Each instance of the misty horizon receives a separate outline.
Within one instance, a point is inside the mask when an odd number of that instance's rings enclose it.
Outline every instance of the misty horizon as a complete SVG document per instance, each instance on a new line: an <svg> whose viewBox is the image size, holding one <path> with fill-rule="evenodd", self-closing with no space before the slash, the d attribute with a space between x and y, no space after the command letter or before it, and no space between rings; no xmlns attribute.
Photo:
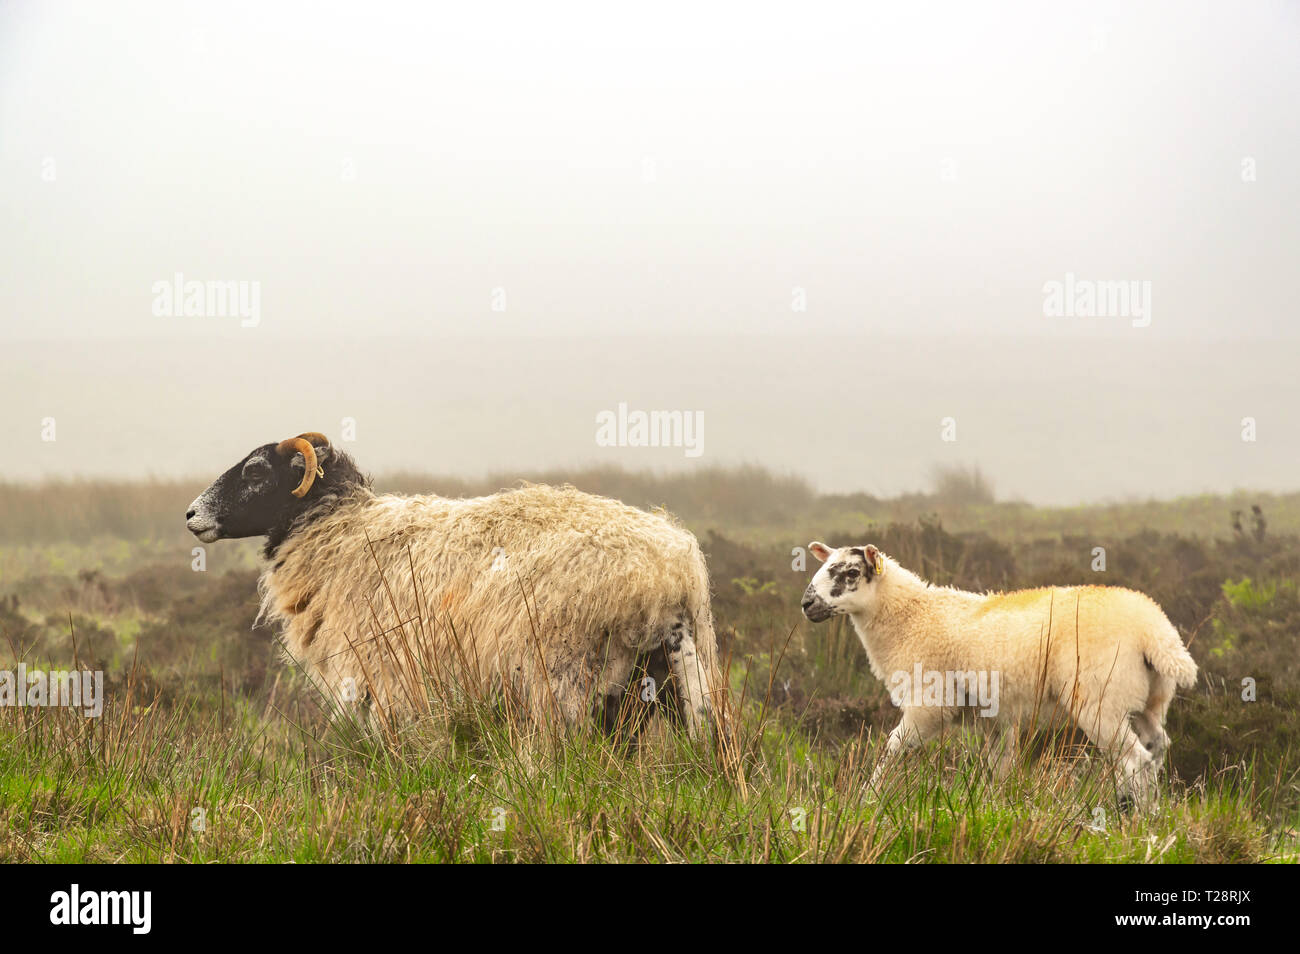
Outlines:
<svg viewBox="0 0 1300 954"><path fill-rule="evenodd" d="M1292 356L1248 342L1223 343L1210 351L1195 343L1132 343L1118 351L1108 342L841 338L837 349L798 348L782 338L646 336L640 338L502 339L488 347L443 349L434 340L314 340L280 353L275 367L195 372L185 362L189 342L113 342L71 353L55 342L14 344L0 359L0 371L18 390L0 432L7 449L4 478L31 480L52 476L212 478L257 446L305 430L322 430L372 473L417 472L466 478L606 465L671 473L716 465L752 464L805 478L816 491L892 496L929 489L935 465L981 467L1000 498L1060 504L1248 490L1295 491L1294 447L1300 436L1292 411L1300 402L1300 380L1288 374ZM689 456L687 447L599 446L599 416L624 404L631 411L682 411L703 414L701 454ZM207 355L218 369L237 369L247 352L238 340L208 341ZM352 371L369 349L387 370L382 382ZM56 441L42 442L40 424L47 415L56 419ZM1240 420L1257 419L1256 441L1242 441ZM343 419L352 420L356 440L343 440ZM954 441L943 440L945 418L955 423Z"/></svg>
<svg viewBox="0 0 1300 954"><path fill-rule="evenodd" d="M359 435L346 445L365 470L475 476L603 465L668 472L747 463L806 478L816 490L893 496L927 489L935 466L980 466L1001 498L1048 504L1299 488L1300 331L1290 279L1300 254L1299 9L1283 4L1189 8L1180 3L902 7L811 4L789 17L664 5L628 31L597 6L409 11L379 5L359 17L325 6L226 4L218 11L137 1L117 5L12 3L0 9L0 477L213 477L255 446L312 428L337 438L346 418ZM621 407L700 423L698 448L601 445L596 419Z"/></svg>

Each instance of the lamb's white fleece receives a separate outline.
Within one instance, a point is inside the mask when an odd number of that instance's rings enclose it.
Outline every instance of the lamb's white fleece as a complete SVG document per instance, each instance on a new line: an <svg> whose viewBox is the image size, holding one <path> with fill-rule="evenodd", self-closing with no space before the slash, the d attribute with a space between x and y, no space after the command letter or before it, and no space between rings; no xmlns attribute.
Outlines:
<svg viewBox="0 0 1300 954"><path fill-rule="evenodd" d="M980 594L929 584L872 546L829 549L816 542L809 549L824 562L805 593L804 609L813 620L848 614L866 653L873 673L889 685L901 685L900 674L925 673L995 674L998 695L992 720L1022 728L1036 719L1044 723L1064 712L1096 743L1118 758L1126 785L1137 775L1153 776L1169 740L1162 726L1176 686L1191 687L1198 670L1177 631L1154 601L1142 593L1118 587L1092 586L1049 587L1005 593ZM889 752L932 738L956 713L955 707L905 699L902 721L891 735Z"/></svg>

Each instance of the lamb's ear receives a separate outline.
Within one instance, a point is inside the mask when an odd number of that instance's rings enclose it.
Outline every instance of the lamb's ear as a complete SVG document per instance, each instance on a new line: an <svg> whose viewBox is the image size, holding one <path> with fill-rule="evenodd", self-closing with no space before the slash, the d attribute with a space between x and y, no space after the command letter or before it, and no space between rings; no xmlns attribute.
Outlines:
<svg viewBox="0 0 1300 954"><path fill-rule="evenodd" d="M813 541L808 546L808 550L821 562L825 562L833 551L819 541Z"/></svg>
<svg viewBox="0 0 1300 954"><path fill-rule="evenodd" d="M865 545L863 548L864 555L868 563L871 567L875 576L881 576L885 571L885 564L883 556L880 550L873 545Z"/></svg>

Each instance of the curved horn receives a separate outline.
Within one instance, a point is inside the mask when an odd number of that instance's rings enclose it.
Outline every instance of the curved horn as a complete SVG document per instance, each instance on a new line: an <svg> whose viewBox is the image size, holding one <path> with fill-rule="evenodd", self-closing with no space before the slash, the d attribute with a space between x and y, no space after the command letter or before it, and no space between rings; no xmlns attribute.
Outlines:
<svg viewBox="0 0 1300 954"><path fill-rule="evenodd" d="M276 449L280 455L291 457L294 452L302 452L305 462L305 470L303 479L299 486L292 491L293 496L301 498L309 491L316 477L318 465L315 451L310 441L303 436L283 440Z"/></svg>
<svg viewBox="0 0 1300 954"><path fill-rule="evenodd" d="M305 432L297 436L300 438L306 439L314 445L332 446L328 438L323 434L316 432Z"/></svg>

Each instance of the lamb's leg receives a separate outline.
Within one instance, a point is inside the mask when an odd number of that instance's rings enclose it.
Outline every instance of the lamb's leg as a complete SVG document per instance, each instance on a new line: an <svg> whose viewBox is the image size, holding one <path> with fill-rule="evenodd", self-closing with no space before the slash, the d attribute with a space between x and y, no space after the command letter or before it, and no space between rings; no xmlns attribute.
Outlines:
<svg viewBox="0 0 1300 954"><path fill-rule="evenodd" d="M1168 747L1169 739L1163 728L1149 710L1132 714L1133 727L1143 745L1157 762L1161 760Z"/></svg>
<svg viewBox="0 0 1300 954"><path fill-rule="evenodd" d="M704 724L712 715L703 668L698 656L692 632L688 623L680 620L672 624L663 644L673 678L676 682L682 711L689 733L693 736L699 735Z"/></svg>
<svg viewBox="0 0 1300 954"><path fill-rule="evenodd" d="M1110 707L1092 705L1085 708L1078 719L1078 724L1092 742L1108 754L1115 762L1116 781L1121 808L1135 804L1146 807L1154 793L1154 786L1157 763L1130 724L1128 711L1113 711Z"/></svg>
<svg viewBox="0 0 1300 954"><path fill-rule="evenodd" d="M990 739L986 753L990 769L995 780L1000 783L1008 778L1013 768L1019 751L1020 733L1019 726L1000 722L988 729Z"/></svg>
<svg viewBox="0 0 1300 954"><path fill-rule="evenodd" d="M1134 735L1133 740L1134 744L1122 755L1118 771L1122 806L1131 801L1141 808L1150 808L1156 795L1156 782L1159 764Z"/></svg>
<svg viewBox="0 0 1300 954"><path fill-rule="evenodd" d="M943 715L941 709L918 707L909 707L904 709L903 715L899 723L891 732L887 741L885 752L876 767L869 783L871 788L877 788L886 770L901 751L916 748L938 733L943 723Z"/></svg>
<svg viewBox="0 0 1300 954"><path fill-rule="evenodd" d="M1144 710L1133 715L1133 725L1143 744L1151 753L1157 764L1157 771L1169 746L1169 738L1163 727L1168 709L1176 690L1176 682L1171 678L1158 672L1152 674L1149 691Z"/></svg>

